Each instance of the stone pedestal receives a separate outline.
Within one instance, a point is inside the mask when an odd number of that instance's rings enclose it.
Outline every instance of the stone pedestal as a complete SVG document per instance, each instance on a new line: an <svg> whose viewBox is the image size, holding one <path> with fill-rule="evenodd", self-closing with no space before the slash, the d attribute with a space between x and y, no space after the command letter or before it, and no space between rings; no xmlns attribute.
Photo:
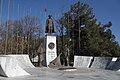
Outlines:
<svg viewBox="0 0 120 80"><path fill-rule="evenodd" d="M46 43L46 61L47 67L50 63L50 62L54 60L57 56L56 43L56 36L47 36L46 40L47 38Z"/></svg>

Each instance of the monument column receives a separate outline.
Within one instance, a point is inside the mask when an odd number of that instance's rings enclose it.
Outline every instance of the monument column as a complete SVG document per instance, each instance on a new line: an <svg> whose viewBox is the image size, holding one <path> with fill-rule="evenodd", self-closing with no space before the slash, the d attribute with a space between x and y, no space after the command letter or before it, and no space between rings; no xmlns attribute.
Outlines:
<svg viewBox="0 0 120 80"><path fill-rule="evenodd" d="M46 46L46 59L47 67L50 63L50 62L54 60L57 56L57 52L56 49L57 51L56 46L56 36L47 36L47 40L45 41L47 41Z"/></svg>
<svg viewBox="0 0 120 80"><path fill-rule="evenodd" d="M56 44L56 36L53 36L52 33L55 33L54 28L54 23L52 17L52 15L49 15L47 20L46 21L46 28L45 32L48 34L46 38L46 61L47 67L49 65L51 61L52 61L57 57Z"/></svg>

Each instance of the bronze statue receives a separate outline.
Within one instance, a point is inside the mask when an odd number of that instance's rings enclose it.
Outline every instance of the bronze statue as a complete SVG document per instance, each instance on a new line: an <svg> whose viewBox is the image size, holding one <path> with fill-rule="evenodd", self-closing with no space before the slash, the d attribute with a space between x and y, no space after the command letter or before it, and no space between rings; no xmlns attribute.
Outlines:
<svg viewBox="0 0 120 80"><path fill-rule="evenodd" d="M49 15L47 20L46 21L46 28L45 33L47 33L51 35L53 33L55 33L54 28L54 23L52 17L52 15Z"/></svg>

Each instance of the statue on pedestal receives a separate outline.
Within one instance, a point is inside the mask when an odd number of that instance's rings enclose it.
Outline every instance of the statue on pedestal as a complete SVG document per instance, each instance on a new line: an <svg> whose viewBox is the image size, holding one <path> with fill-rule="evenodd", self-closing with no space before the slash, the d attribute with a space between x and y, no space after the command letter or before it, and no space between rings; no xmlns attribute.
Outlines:
<svg viewBox="0 0 120 80"><path fill-rule="evenodd" d="M46 28L45 33L48 33L48 35L52 35L52 33L55 33L54 26L54 22L52 18L52 15L49 15L47 20L46 21Z"/></svg>

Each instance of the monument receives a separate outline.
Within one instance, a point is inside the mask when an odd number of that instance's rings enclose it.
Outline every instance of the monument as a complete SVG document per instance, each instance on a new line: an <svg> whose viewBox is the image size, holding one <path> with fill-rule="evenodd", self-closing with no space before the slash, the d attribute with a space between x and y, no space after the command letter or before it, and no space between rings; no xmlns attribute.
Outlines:
<svg viewBox="0 0 120 80"><path fill-rule="evenodd" d="M46 61L47 67L49 65L51 61L52 61L57 57L56 44L56 36L53 36L52 33L55 33L54 27L54 23L52 17L52 15L49 15L47 20L46 21L46 28L45 32L49 34L47 35L46 40L47 38L46 43Z"/></svg>
<svg viewBox="0 0 120 80"><path fill-rule="evenodd" d="M54 23L52 17L52 15L49 15L47 20L46 21L46 28L45 33L48 33L48 35L52 35L52 33L55 33L54 27Z"/></svg>

